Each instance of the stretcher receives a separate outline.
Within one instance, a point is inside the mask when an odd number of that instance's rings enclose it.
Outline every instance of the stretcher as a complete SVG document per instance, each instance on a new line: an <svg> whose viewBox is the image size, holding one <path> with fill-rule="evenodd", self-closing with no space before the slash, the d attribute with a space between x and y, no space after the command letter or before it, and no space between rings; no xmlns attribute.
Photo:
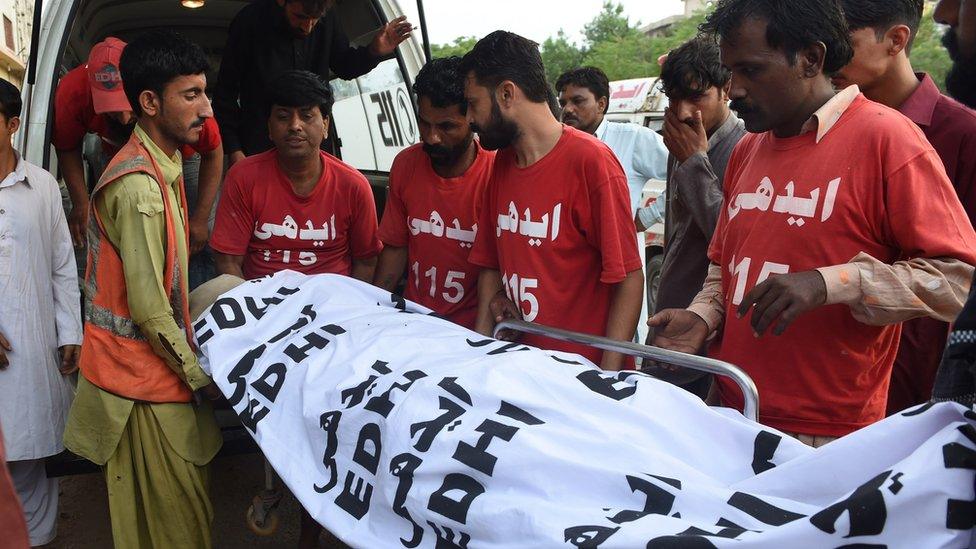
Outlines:
<svg viewBox="0 0 976 549"><path fill-rule="evenodd" d="M564 330L521 320L508 319L496 325L494 332L496 338L505 329L583 345L667 364L731 378L741 390L744 396L743 416L757 422L758 404L758 391L752 379L737 366L719 360L633 343ZM282 496L281 491L275 487L275 475L269 464L265 460L265 487L260 494L255 495L246 513L247 527L259 536L271 536L276 530L279 523L277 508Z"/></svg>
<svg viewBox="0 0 976 549"><path fill-rule="evenodd" d="M759 399L758 390L753 380L740 368L732 364L715 359L668 350L662 348L627 342L554 328L521 320L507 319L497 324L494 330L495 338L504 330L510 330L588 346L607 351L617 352L643 359L648 359L661 363L713 374L729 378L735 382L744 396L743 415L751 421L758 421L758 413Z"/></svg>

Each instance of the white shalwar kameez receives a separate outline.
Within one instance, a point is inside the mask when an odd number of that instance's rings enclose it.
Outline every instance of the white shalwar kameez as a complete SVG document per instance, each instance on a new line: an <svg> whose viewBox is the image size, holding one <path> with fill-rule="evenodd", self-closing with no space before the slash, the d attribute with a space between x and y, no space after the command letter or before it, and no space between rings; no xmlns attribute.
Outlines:
<svg viewBox="0 0 976 549"><path fill-rule="evenodd" d="M57 182L48 172L23 160L19 155L16 169L0 182L0 330L13 350L6 352L10 365L0 372L0 416L9 467L27 519L31 545L50 543L56 533L58 487L56 480L46 478L43 458L63 451L62 436L74 389L71 381L59 372L59 346L80 345L82 338L79 289L75 261Z"/></svg>

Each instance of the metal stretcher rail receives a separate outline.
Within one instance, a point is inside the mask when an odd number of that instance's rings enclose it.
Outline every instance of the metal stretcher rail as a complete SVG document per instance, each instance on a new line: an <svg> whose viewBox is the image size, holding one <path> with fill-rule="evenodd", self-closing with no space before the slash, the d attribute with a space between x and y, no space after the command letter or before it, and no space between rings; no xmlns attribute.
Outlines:
<svg viewBox="0 0 976 549"><path fill-rule="evenodd" d="M564 330L520 320L509 319L496 324L494 331L494 335L505 329L547 337L638 357L654 360L672 365L710 373L732 379L742 391L744 398L743 415L753 421L757 421L759 399L757 387L751 378L740 368L727 362L670 350Z"/></svg>

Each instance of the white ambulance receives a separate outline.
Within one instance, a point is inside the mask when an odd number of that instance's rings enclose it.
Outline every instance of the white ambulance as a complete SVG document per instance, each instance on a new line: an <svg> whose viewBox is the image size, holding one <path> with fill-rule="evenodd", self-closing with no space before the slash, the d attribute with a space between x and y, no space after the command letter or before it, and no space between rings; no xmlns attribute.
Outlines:
<svg viewBox="0 0 976 549"><path fill-rule="evenodd" d="M129 42L145 30L160 28L173 29L201 45L210 58L212 70L207 76L209 89L214 87L230 21L248 0L46 0L35 16L35 28L28 77L24 87L23 129L15 137L15 145L29 161L57 174L56 156L50 143L53 123L54 96L58 80L67 71L85 62L91 47L106 37L114 36ZM410 86L425 60L420 40L415 36L400 46L395 57L384 61L367 75L351 81L333 78L331 82L336 98L333 115L335 154L364 173L373 185L379 208L383 207L390 165L398 152L420 140ZM382 25L403 13L396 0L344 0L335 4L340 24L354 44L365 45Z"/></svg>

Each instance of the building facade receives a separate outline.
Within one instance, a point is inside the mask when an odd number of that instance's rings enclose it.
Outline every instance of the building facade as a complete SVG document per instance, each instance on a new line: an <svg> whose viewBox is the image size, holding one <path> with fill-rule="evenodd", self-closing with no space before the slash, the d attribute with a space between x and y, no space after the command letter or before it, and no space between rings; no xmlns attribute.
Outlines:
<svg viewBox="0 0 976 549"><path fill-rule="evenodd" d="M34 4L33 0L0 0L0 22L2 22L2 34L0 34L0 77L8 80L21 88L24 79L27 60L29 56L31 32Z"/></svg>

